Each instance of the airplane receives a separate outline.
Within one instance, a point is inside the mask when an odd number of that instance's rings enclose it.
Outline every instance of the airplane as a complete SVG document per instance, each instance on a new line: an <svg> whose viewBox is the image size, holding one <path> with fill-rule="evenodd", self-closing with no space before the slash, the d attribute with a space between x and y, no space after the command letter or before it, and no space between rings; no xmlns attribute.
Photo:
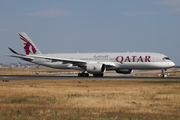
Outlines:
<svg viewBox="0 0 180 120"><path fill-rule="evenodd" d="M175 66L174 62L171 61L170 58L165 55L159 53L143 52L111 53L72 53L50 54L42 54L40 51L31 40L27 35L25 32L19 32L19 35L23 45L26 54L21 54L9 47L9 48L15 55L7 55L10 57L20 58L21 59L29 62L48 67L59 69L73 69L78 70L83 72L78 74L79 77L89 77L89 74L93 74L94 77L103 77L103 76L106 71L113 70L120 74L130 74L132 73L134 69L146 70L150 70L151 69L156 70L158 69L162 71L161 76L163 79L164 75L164 71Z"/></svg>

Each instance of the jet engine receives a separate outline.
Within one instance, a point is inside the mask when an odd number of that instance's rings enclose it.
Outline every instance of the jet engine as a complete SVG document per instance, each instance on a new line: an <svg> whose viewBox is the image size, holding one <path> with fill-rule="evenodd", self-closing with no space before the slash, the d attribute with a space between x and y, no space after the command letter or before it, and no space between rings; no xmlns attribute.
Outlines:
<svg viewBox="0 0 180 120"><path fill-rule="evenodd" d="M105 64L97 63L89 63L88 65L87 63L87 68L86 68L88 73L95 74L102 74L106 71L106 67Z"/></svg>
<svg viewBox="0 0 180 120"><path fill-rule="evenodd" d="M131 69L119 69L115 71L118 73L123 74L130 74L134 71Z"/></svg>

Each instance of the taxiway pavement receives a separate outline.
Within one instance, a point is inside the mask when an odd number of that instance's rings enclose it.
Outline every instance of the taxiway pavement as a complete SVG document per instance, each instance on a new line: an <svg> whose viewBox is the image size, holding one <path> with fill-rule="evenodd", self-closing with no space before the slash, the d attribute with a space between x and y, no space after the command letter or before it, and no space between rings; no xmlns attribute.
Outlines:
<svg viewBox="0 0 180 120"><path fill-rule="evenodd" d="M89 80L89 79L106 80L180 80L180 77L170 77L168 76L164 78L156 77L141 77L135 76L133 75L144 74L161 74L161 72L159 71L145 71L143 72L134 72L131 74L124 75L122 74L118 74L114 72L109 72L105 73L104 77L93 77L91 73L89 77L79 77L78 78L77 73L73 74L72 73L70 74L54 75L0 75L0 81L7 80L11 81L14 80L56 80L61 80L68 79L66 80L79 79L84 79ZM180 72L179 68L178 70L167 71L164 73L171 73Z"/></svg>
<svg viewBox="0 0 180 120"><path fill-rule="evenodd" d="M88 80L92 79L101 80L180 80L180 77L167 77L163 78L157 77L142 77L126 76L112 76L96 77L91 77L93 76L87 77L80 77L73 75L67 76L61 75L63 76L57 75L0 75L0 81L7 80L11 81L18 80L62 80L67 79L65 80L70 80L75 79L73 80L80 79L84 79Z"/></svg>

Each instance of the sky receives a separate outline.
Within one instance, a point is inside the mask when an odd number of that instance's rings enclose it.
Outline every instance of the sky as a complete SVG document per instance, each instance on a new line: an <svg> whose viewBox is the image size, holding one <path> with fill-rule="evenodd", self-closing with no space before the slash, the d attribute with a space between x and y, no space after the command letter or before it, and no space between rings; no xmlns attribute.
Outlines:
<svg viewBox="0 0 180 120"><path fill-rule="evenodd" d="M30 38L42 53L73 53L112 52L152 52L161 53L167 55L176 65L180 65L180 0L37 0L0 0L0 57L0 63L10 63L23 62L22 60L15 58L8 57L5 55L14 54L7 48L10 47L20 53L25 53L21 42L18 35L18 32L25 32Z"/></svg>

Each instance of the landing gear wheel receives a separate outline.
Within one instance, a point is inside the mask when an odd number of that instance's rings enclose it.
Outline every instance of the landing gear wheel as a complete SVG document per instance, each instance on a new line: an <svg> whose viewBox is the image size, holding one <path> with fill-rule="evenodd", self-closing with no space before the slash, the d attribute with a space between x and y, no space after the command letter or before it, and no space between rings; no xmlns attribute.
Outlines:
<svg viewBox="0 0 180 120"><path fill-rule="evenodd" d="M164 69L160 70L162 71L161 76L161 78L164 78L164 72L165 70Z"/></svg>
<svg viewBox="0 0 180 120"><path fill-rule="evenodd" d="M78 77L89 77L89 74L87 73L78 73Z"/></svg>
<svg viewBox="0 0 180 120"><path fill-rule="evenodd" d="M161 78L164 78L164 74L161 74Z"/></svg>
<svg viewBox="0 0 180 120"><path fill-rule="evenodd" d="M78 77L81 77L81 73L78 73Z"/></svg>
<svg viewBox="0 0 180 120"><path fill-rule="evenodd" d="M89 74L87 73L84 74L86 75L84 76L89 77Z"/></svg>
<svg viewBox="0 0 180 120"><path fill-rule="evenodd" d="M103 77L103 74L93 74L94 77Z"/></svg>

